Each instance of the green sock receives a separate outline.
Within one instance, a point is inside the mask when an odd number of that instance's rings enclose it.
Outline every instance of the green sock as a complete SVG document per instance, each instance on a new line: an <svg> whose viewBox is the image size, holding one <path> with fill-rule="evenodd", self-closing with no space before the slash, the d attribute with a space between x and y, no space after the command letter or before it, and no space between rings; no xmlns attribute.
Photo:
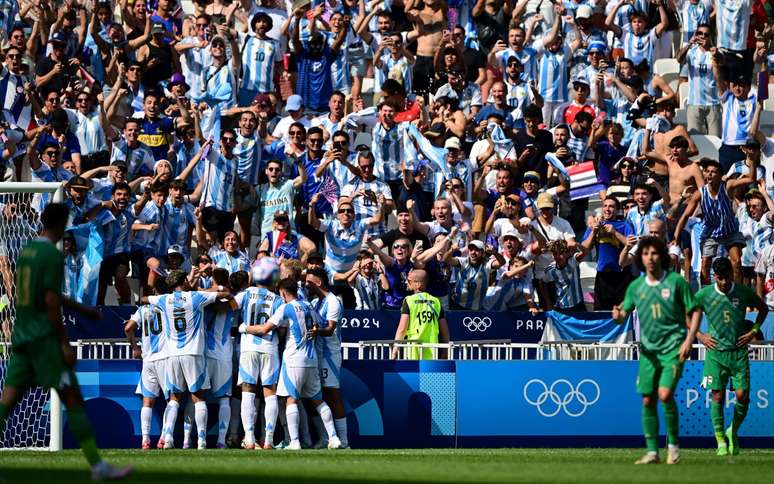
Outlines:
<svg viewBox="0 0 774 484"><path fill-rule="evenodd" d="M0 402L0 432L4 431L6 421L8 417L10 414L11 408L4 404Z"/></svg>
<svg viewBox="0 0 774 484"><path fill-rule="evenodd" d="M667 429L667 443L673 445L678 445L679 427L679 418L678 409L675 401L672 398L671 400L663 403L665 421Z"/></svg>
<svg viewBox="0 0 774 484"><path fill-rule="evenodd" d="M657 410L655 405L650 406L642 406L642 424L646 443L646 447L649 452L658 452L658 440L659 424Z"/></svg>
<svg viewBox="0 0 774 484"><path fill-rule="evenodd" d="M723 403L718 403L712 400L711 405L711 418L714 432L718 445L725 445L724 430L724 422Z"/></svg>
<svg viewBox="0 0 774 484"><path fill-rule="evenodd" d="M748 410L749 402L741 403L737 400L735 405L732 423L732 434L736 435L739 429L747 414Z"/></svg>
<svg viewBox="0 0 774 484"><path fill-rule="evenodd" d="M101 459L98 452L90 423L83 407L79 406L68 410L68 420L70 428L77 441L78 441L85 456L90 465L96 465Z"/></svg>

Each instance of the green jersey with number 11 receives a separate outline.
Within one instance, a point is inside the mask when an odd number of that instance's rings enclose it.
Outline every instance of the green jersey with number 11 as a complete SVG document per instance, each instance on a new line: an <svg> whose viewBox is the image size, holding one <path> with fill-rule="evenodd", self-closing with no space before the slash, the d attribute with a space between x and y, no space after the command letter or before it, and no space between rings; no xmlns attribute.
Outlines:
<svg viewBox="0 0 774 484"><path fill-rule="evenodd" d="M669 353L678 349L685 339L687 329L685 321L686 314L694 310L698 305L685 279L679 275L671 271L664 274L661 280L655 283L648 281L645 275L641 276L631 283L627 289L622 308L629 314L636 307L639 321L642 347L648 351L658 353Z"/></svg>
<svg viewBox="0 0 774 484"><path fill-rule="evenodd" d="M709 334L716 342L715 350L724 351L737 349L736 342L738 337L750 330L749 324L745 319L746 307L756 307L761 303L759 298L753 290L743 285L733 284L728 294L722 293L715 283L700 290L696 295L697 302L703 309L709 324Z"/></svg>

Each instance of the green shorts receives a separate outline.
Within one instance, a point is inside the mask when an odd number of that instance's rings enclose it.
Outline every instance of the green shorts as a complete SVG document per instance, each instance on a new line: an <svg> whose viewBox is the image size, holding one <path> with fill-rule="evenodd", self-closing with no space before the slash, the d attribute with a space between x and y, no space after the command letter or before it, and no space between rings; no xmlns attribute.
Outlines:
<svg viewBox="0 0 774 484"><path fill-rule="evenodd" d="M65 365L59 338L52 336L45 336L34 341L13 347L13 352L7 370L6 384L18 388L24 388L33 386L60 389L66 386L77 386L76 374Z"/></svg>
<svg viewBox="0 0 774 484"><path fill-rule="evenodd" d="M722 351L707 351L706 354L703 373L702 387L714 390L723 390L727 388L730 378L732 390L750 390L750 374L748 353L746 348L741 349Z"/></svg>
<svg viewBox="0 0 774 484"><path fill-rule="evenodd" d="M678 383L681 376L683 365L679 358L679 348L667 353L654 353L641 350L639 356L639 367L636 386L639 394L646 395L650 395L656 392L660 388L667 388L674 390Z"/></svg>

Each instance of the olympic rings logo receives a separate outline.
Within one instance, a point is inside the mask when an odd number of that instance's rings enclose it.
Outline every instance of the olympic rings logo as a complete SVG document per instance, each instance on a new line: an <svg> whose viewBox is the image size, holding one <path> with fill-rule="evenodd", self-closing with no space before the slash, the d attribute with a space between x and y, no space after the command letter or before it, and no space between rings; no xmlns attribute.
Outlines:
<svg viewBox="0 0 774 484"><path fill-rule="evenodd" d="M531 379L524 385L523 392L525 401L536 408L540 415L544 417L554 417L562 411L569 417L580 417L586 412L587 408L597 402L601 393L599 385L592 379L583 379L575 386L569 381L565 379L558 379L549 386L540 379ZM534 391L529 391L538 387L539 394L535 397Z"/></svg>
<svg viewBox="0 0 774 484"><path fill-rule="evenodd" d="M483 332L489 328L492 324L492 321L490 317L471 317L467 316L463 318L462 323L469 331L474 332Z"/></svg>

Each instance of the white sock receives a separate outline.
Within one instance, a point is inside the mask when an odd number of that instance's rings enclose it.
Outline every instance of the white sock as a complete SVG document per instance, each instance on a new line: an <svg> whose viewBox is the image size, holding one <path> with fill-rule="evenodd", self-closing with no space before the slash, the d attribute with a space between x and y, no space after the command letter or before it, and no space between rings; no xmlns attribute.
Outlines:
<svg viewBox="0 0 774 484"><path fill-rule="evenodd" d="M229 397L223 397L219 399L218 428L218 443L225 445L225 440L228 429L231 412Z"/></svg>
<svg viewBox="0 0 774 484"><path fill-rule="evenodd" d="M264 435L263 426L263 422L264 420L261 409L265 409L264 402L260 394L256 394L255 402L255 406L253 412L253 416L254 426L257 431L256 440L257 443L263 442L262 437Z"/></svg>
<svg viewBox="0 0 774 484"><path fill-rule="evenodd" d="M254 430L254 425L255 421L254 417L255 409L255 394L253 393L242 391L241 412L241 417L242 423L245 433L245 442L252 445L255 441Z"/></svg>
<svg viewBox="0 0 774 484"><path fill-rule="evenodd" d="M286 415L289 434L291 442L298 442L299 438L299 405L295 404L288 404L286 407Z"/></svg>
<svg viewBox="0 0 774 484"><path fill-rule="evenodd" d="M327 436L327 431L319 414L312 417L312 423L315 429L320 443L327 444L328 439Z"/></svg>
<svg viewBox="0 0 774 484"><path fill-rule="evenodd" d="M277 395L271 395L264 398L265 402L264 419L265 417L265 438L263 441L273 446L274 442L274 431L278 414L278 410Z"/></svg>
<svg viewBox="0 0 774 484"><path fill-rule="evenodd" d="M179 408L179 403L176 401L169 401L165 412L164 427L164 434L165 442L173 443L173 434L174 428L176 421Z"/></svg>
<svg viewBox="0 0 774 484"><path fill-rule="evenodd" d="M143 406L141 410L141 416L140 414L141 422L141 427L142 437L143 441L144 441L150 438L152 415L153 412L152 407L147 407Z"/></svg>
<svg viewBox="0 0 774 484"><path fill-rule="evenodd" d="M343 447L348 447L347 428L347 421L346 417L342 418L334 419L334 424L336 431L337 435L341 442Z"/></svg>
<svg viewBox="0 0 774 484"><path fill-rule="evenodd" d="M298 415L299 421L298 430L301 440L302 444L306 446L311 446L312 442L308 424L308 416L305 407L300 401L297 405L298 409Z"/></svg>
<svg viewBox="0 0 774 484"><path fill-rule="evenodd" d="M194 423L194 406L193 402L189 399L184 410L183 443L184 446L190 444L190 437Z"/></svg>
<svg viewBox="0 0 774 484"><path fill-rule="evenodd" d="M329 438L331 438L337 435L336 429L334 424L333 419L332 413L328 405L324 402L323 402L315 408L320 416L324 425Z"/></svg>
<svg viewBox="0 0 774 484"><path fill-rule="evenodd" d="M206 402L200 401L195 403L195 420L197 428L198 444L200 444L205 441L206 437L207 429L207 409Z"/></svg>
<svg viewBox="0 0 774 484"><path fill-rule="evenodd" d="M679 445L675 444L668 444L668 450L679 450Z"/></svg>
<svg viewBox="0 0 774 484"><path fill-rule="evenodd" d="M235 441L238 439L239 432L239 428L241 423L241 400L233 397L231 397L230 402L230 411L229 432L228 434L231 439Z"/></svg>

